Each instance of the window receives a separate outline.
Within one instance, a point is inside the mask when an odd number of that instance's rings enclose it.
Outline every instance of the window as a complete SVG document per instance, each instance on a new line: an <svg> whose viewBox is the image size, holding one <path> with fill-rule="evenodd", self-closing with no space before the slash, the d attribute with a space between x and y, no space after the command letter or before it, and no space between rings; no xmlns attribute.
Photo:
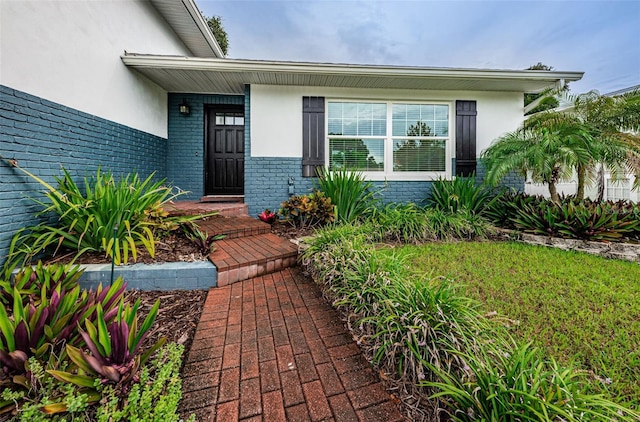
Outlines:
<svg viewBox="0 0 640 422"><path fill-rule="evenodd" d="M446 148L448 132L448 119L449 113L447 105L437 105L393 104L393 172L444 172L446 161Z"/></svg>
<svg viewBox="0 0 640 422"><path fill-rule="evenodd" d="M329 158L329 169L342 169L346 168L359 171L384 171L384 138L386 134L387 120L386 104L374 103L364 103L330 102L328 108Z"/></svg>
<svg viewBox="0 0 640 422"><path fill-rule="evenodd" d="M424 104L377 102L348 102L330 101L327 106L328 150L328 165L330 169L347 169L368 172L370 177L389 178L407 178L429 176L437 177L445 174L447 170L450 126L450 109L448 104Z"/></svg>
<svg viewBox="0 0 640 422"><path fill-rule="evenodd" d="M244 118L243 113L232 113L228 112L224 113L220 112L216 114L215 121L216 125L237 126L244 126Z"/></svg>
<svg viewBox="0 0 640 422"><path fill-rule="evenodd" d="M629 179L614 180L610 178L607 178L606 189L606 196L607 200L617 201L620 200L630 200L630 183Z"/></svg>

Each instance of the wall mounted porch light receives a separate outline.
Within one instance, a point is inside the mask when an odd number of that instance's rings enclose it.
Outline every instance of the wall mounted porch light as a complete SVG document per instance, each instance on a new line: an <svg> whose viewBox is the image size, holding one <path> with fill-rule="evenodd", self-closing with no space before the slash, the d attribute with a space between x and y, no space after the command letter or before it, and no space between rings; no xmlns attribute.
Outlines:
<svg viewBox="0 0 640 422"><path fill-rule="evenodd" d="M190 114L190 107L187 103L184 97L182 102L179 106L179 111L181 115L186 116Z"/></svg>

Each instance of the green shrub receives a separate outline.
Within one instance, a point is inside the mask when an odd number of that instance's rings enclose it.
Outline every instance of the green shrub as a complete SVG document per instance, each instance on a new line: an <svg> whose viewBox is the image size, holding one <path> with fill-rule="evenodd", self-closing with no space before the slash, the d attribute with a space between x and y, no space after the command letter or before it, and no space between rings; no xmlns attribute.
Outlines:
<svg viewBox="0 0 640 422"><path fill-rule="evenodd" d="M330 199L335 208L335 213L337 221L344 223L349 223L354 221L362 216L367 214L375 205L377 201L376 197L375 188L372 182L365 181L361 173L344 169L331 171L325 170L321 172L317 180L319 189L326 197Z"/></svg>
<svg viewBox="0 0 640 422"><path fill-rule="evenodd" d="M134 380L140 365L145 363L152 353L164 344L163 338L143 353L139 350L142 344L155 320L160 304L158 299L153 306L142 324L138 327L138 318L137 311L141 302L137 301L133 306L120 302L114 318L105 317L100 305L97 305L96 312L95 324L88 320L84 320L86 331L79 328L79 332L89 353L70 344L66 344L66 352L78 371L69 372L54 370L47 371L50 375L63 382L68 382L83 388L91 389L96 378L103 384L111 383L126 391Z"/></svg>
<svg viewBox="0 0 640 422"><path fill-rule="evenodd" d="M373 289L381 296L378 308L360 321L360 325L369 331L370 344L375 344L374 363L386 368L397 368L398 378L411 380L414 384L426 379L434 380L434 374L430 367L439 369L447 373L461 373L464 363L453 350L476 350L478 344L474 343L475 337L481 337L480 332L488 330L485 320L479 317L476 303L458 294L446 279L425 277L421 278L411 278L397 277L387 284L369 283L363 285L362 289ZM379 282L385 279L377 278ZM429 367L423 362L429 362Z"/></svg>
<svg viewBox="0 0 640 422"><path fill-rule="evenodd" d="M99 401L99 395L92 396L78 389L71 384L60 385L57 381L45 373L45 367L35 358L30 358L27 364L29 369L30 382L31 388L27 390L12 390L8 388L3 389L0 396L3 405L15 403L19 404L12 414L16 416L12 418L6 414L2 415L8 418L3 420L26 422L34 422L58 420L67 420L60 417L60 409L66 409L73 420L80 421L90 420L89 403Z"/></svg>
<svg viewBox="0 0 640 422"><path fill-rule="evenodd" d="M361 239L366 242L373 243L384 239L380 234L378 225L370 220L360 223L345 225L331 225L317 230L314 234L313 239L306 243L306 247L310 250L307 254L311 256L316 252L320 252L323 246L329 244L337 244L350 239ZM316 248L317 245L320 249Z"/></svg>
<svg viewBox="0 0 640 422"><path fill-rule="evenodd" d="M89 323L97 317L99 309L104 309L106 323L110 323L114 317L117 306L122 299L126 286L122 279L118 279L108 288L103 290L101 286L95 291L82 291L76 281L71 282L60 274L73 274L72 280L81 274L77 267L55 265L50 268L39 264L35 270L27 269L17 273L13 281L7 280L1 282L3 296L11 296L11 306L0 306L0 373L9 378L0 380L0 385L8 385L19 389L32 387L27 376L28 369L25 364L32 356L43 362L50 362L53 355L60 355L68 344L83 344L77 328L80 323ZM53 285L50 280L57 280Z"/></svg>
<svg viewBox="0 0 640 422"><path fill-rule="evenodd" d="M134 385L125 400L120 401L114 387L106 387L104 394L105 398L97 413L96 418L98 422L139 421L177 421L179 417L177 410L182 394L180 371L182 360L183 346L174 343L170 343L159 350L156 358L141 369L139 376L139 382ZM189 421L195 421L193 414Z"/></svg>
<svg viewBox="0 0 640 422"><path fill-rule="evenodd" d="M330 198L326 197L320 190L307 195L296 195L283 202L279 211L283 218L295 226L301 228L311 228L325 225L335 220L335 214L333 205Z"/></svg>
<svg viewBox="0 0 640 422"><path fill-rule="evenodd" d="M423 208L411 203L404 204L389 204L383 208L374 210L368 220L376 229L378 238L393 242L418 243L427 241L461 239L484 238L491 230L490 226L484 218L465 211L454 213L432 208Z"/></svg>
<svg viewBox="0 0 640 422"><path fill-rule="evenodd" d="M142 180L137 174L124 176L117 181L111 173L103 173L99 168L94 177L84 179L84 187L77 185L67 170L63 168L64 177L55 177L59 187L55 188L31 173L18 167L22 171L45 187L45 201L36 200L43 208L39 215L47 217L54 215L57 220L51 224L46 222L19 231L12 239L8 261L9 265L19 262L27 262L34 257L46 252L51 252L55 255L60 249L67 249L76 252L76 257L86 252L102 252L113 259L116 264L128 262L130 256L136 261L138 248L143 246L152 257L155 252L155 237L158 231L177 228L177 222L194 217L169 217L161 206L177 196L169 187L164 186L164 181L153 182L153 174Z"/></svg>
<svg viewBox="0 0 640 422"><path fill-rule="evenodd" d="M640 240L640 213L617 208L613 204L605 202L601 203L593 203L569 199L556 206L555 211L561 216L561 221L557 226L558 234L563 237L574 238L586 240L611 241L618 241L626 238Z"/></svg>
<svg viewBox="0 0 640 422"><path fill-rule="evenodd" d="M159 349L155 358L140 368L139 381L133 385L123 400L121 391L111 385L100 386L100 394L92 395L71 383L62 384L46 374L44 369L33 357L29 362L33 384L38 386L37 390L31 391L29 399L25 400L25 391L17 393L5 388L0 395L0 401L17 401L22 403L15 416L7 420L26 422L34 422L60 420L111 422L124 421L180 421L177 410L182 394L180 371L182 360L183 346L171 343ZM91 403L100 400L100 406L90 407ZM187 420L195 421L194 414Z"/></svg>
<svg viewBox="0 0 640 422"><path fill-rule="evenodd" d="M28 266L23 268L13 276L11 271L4 274L0 281L0 302L10 308L13 306L13 288L17 289L23 298L37 298L42 289L49 299L51 294L55 291L55 287L59 284L62 290L72 290L77 284L78 280L84 271L78 266L57 264L45 265L40 261L34 266Z"/></svg>
<svg viewBox="0 0 640 422"><path fill-rule="evenodd" d="M457 177L450 180L440 179L432 182L431 190L426 200L427 205L437 209L451 213L463 211L467 212L473 215L484 215L493 202L497 201L497 197L492 190L485 186L478 184L474 176L469 177Z"/></svg>
<svg viewBox="0 0 640 422"><path fill-rule="evenodd" d="M215 242L224 239L226 235L212 234L202 231L197 224L192 221L182 222L179 226L185 235L199 250L205 256L215 251Z"/></svg>
<svg viewBox="0 0 640 422"><path fill-rule="evenodd" d="M486 211L485 215L491 222L497 226L512 229L516 229L512 219L519 210L527 206L530 206L535 208L546 201L544 197L540 196L528 195L512 190L504 192L492 202Z"/></svg>
<svg viewBox="0 0 640 422"><path fill-rule="evenodd" d="M435 240L446 240L484 238L492 231L491 227L483 217L464 211L458 212L453 214L446 211L435 209L428 209L425 213L432 234Z"/></svg>
<svg viewBox="0 0 640 422"><path fill-rule="evenodd" d="M506 195L498 201L489 213L494 223L509 228L513 228L531 233L558 237L587 240L603 241L640 240L640 207L632 203L623 201L615 202L608 201L596 202L587 200L579 201L572 197L561 198L558 204L543 198L514 193Z"/></svg>
<svg viewBox="0 0 640 422"><path fill-rule="evenodd" d="M406 263L377 253L370 240L376 236L366 233L365 229L339 228L321 230L310 242L309 248L304 252L304 258L317 281L323 284L324 293L343 314L348 316L349 325L355 330L360 346L371 352L375 363L388 373L395 374L414 388L422 380L434 380L434 372L423 364L423 360L444 371L459 373L465 364L451 351L475 349L478 339L484 336L489 327L476 311L476 305L453 290L446 280L427 276L420 278L407 278Z"/></svg>
<svg viewBox="0 0 640 422"><path fill-rule="evenodd" d="M538 350L527 345L522 345L507 353L488 353L483 349L481 354L473 353L465 353L462 357L466 364L466 373L464 377L460 377L426 363L441 378L440 382L424 382L420 385L441 390L431 398L447 398L444 402L449 409L450 419L456 421L492 421L507 420L530 421L607 421L622 420L631 422L640 419L640 414L617 404L600 396L585 393L584 374L571 368L562 368L553 361L548 362L542 359Z"/></svg>
<svg viewBox="0 0 640 422"><path fill-rule="evenodd" d="M381 237L389 241L397 242L418 243L434 237L431 224L427 217L425 210L413 203L407 203L405 204L388 204L383 208L374 210L370 218L371 222L376 225L380 233Z"/></svg>
<svg viewBox="0 0 640 422"><path fill-rule="evenodd" d="M103 385L115 385L121 400L136 380L138 370L164 341L162 340L144 351L140 348L155 319L159 306L157 301L143 321L138 321L139 301L131 305L124 302L126 283L120 278L107 288L100 286L94 291L81 290L77 280L81 272L77 267L58 265L47 266L39 265L19 271L13 279L0 281L0 294L9 303L0 307L0 414L18 412L20 420L40 420L40 413L57 414L80 411L100 400Z"/></svg>

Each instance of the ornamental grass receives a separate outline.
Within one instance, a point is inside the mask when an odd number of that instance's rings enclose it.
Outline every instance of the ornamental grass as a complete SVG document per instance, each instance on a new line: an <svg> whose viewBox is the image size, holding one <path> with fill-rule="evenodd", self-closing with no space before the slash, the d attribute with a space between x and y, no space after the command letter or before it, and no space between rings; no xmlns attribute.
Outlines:
<svg viewBox="0 0 640 422"><path fill-rule="evenodd" d="M43 199L32 199L42 208L38 214L45 220L40 224L21 229L13 236L5 268L28 263L35 257L45 254L55 255L64 250L72 251L76 258L86 252L101 252L118 264L126 264L130 259L136 261L139 248L144 248L154 257L156 238L164 232L177 229L179 224L203 216L169 216L162 206L180 195L164 184L164 180L154 181L154 173L143 179L136 174L126 175L118 179L110 172L105 173L98 169L94 176L83 178L83 185L78 184L67 170L63 168L63 177L56 177L57 188L24 169L16 167L46 188Z"/></svg>
<svg viewBox="0 0 640 422"><path fill-rule="evenodd" d="M485 314L480 310L479 303L466 297L452 280L431 272L416 272L410 259L380 247L379 241L390 238L407 242L424 234L423 225L432 218L407 207L401 211L405 217L415 215L417 221L401 223L401 228L389 224L390 232L385 232L380 218L373 217L362 224L322 229L311 240L303 255L303 261L314 278L322 286L325 297L344 315L358 343L384 375L390 379L397 391L402 391L415 420L439 420L564 421L607 420L636 421L640 414L600 395L588 393L586 374L569 366L559 365L528 344L518 344L507 331L508 321ZM472 216L463 213L451 218L468 218L470 227L474 226ZM455 231L449 234L449 238L461 238Z"/></svg>

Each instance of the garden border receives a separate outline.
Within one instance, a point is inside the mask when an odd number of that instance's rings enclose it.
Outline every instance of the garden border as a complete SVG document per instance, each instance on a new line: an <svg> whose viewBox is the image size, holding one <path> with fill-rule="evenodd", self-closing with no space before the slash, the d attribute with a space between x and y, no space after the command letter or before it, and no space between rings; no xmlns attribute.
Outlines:
<svg viewBox="0 0 640 422"><path fill-rule="evenodd" d="M138 263L125 266L114 266L114 279L121 276L127 283L127 289L152 290L202 290L217 286L217 268L209 260L192 262L173 262L153 264ZM95 289L101 282L104 287L111 282L111 264L81 264L80 266L84 271L78 282L82 288Z"/></svg>
<svg viewBox="0 0 640 422"><path fill-rule="evenodd" d="M619 242L600 242L575 239L569 239L524 233L513 230L500 228L499 231L508 236L509 239L528 244L552 247L564 250L574 251L587 253L609 259L617 259L640 263L640 244L635 244Z"/></svg>

